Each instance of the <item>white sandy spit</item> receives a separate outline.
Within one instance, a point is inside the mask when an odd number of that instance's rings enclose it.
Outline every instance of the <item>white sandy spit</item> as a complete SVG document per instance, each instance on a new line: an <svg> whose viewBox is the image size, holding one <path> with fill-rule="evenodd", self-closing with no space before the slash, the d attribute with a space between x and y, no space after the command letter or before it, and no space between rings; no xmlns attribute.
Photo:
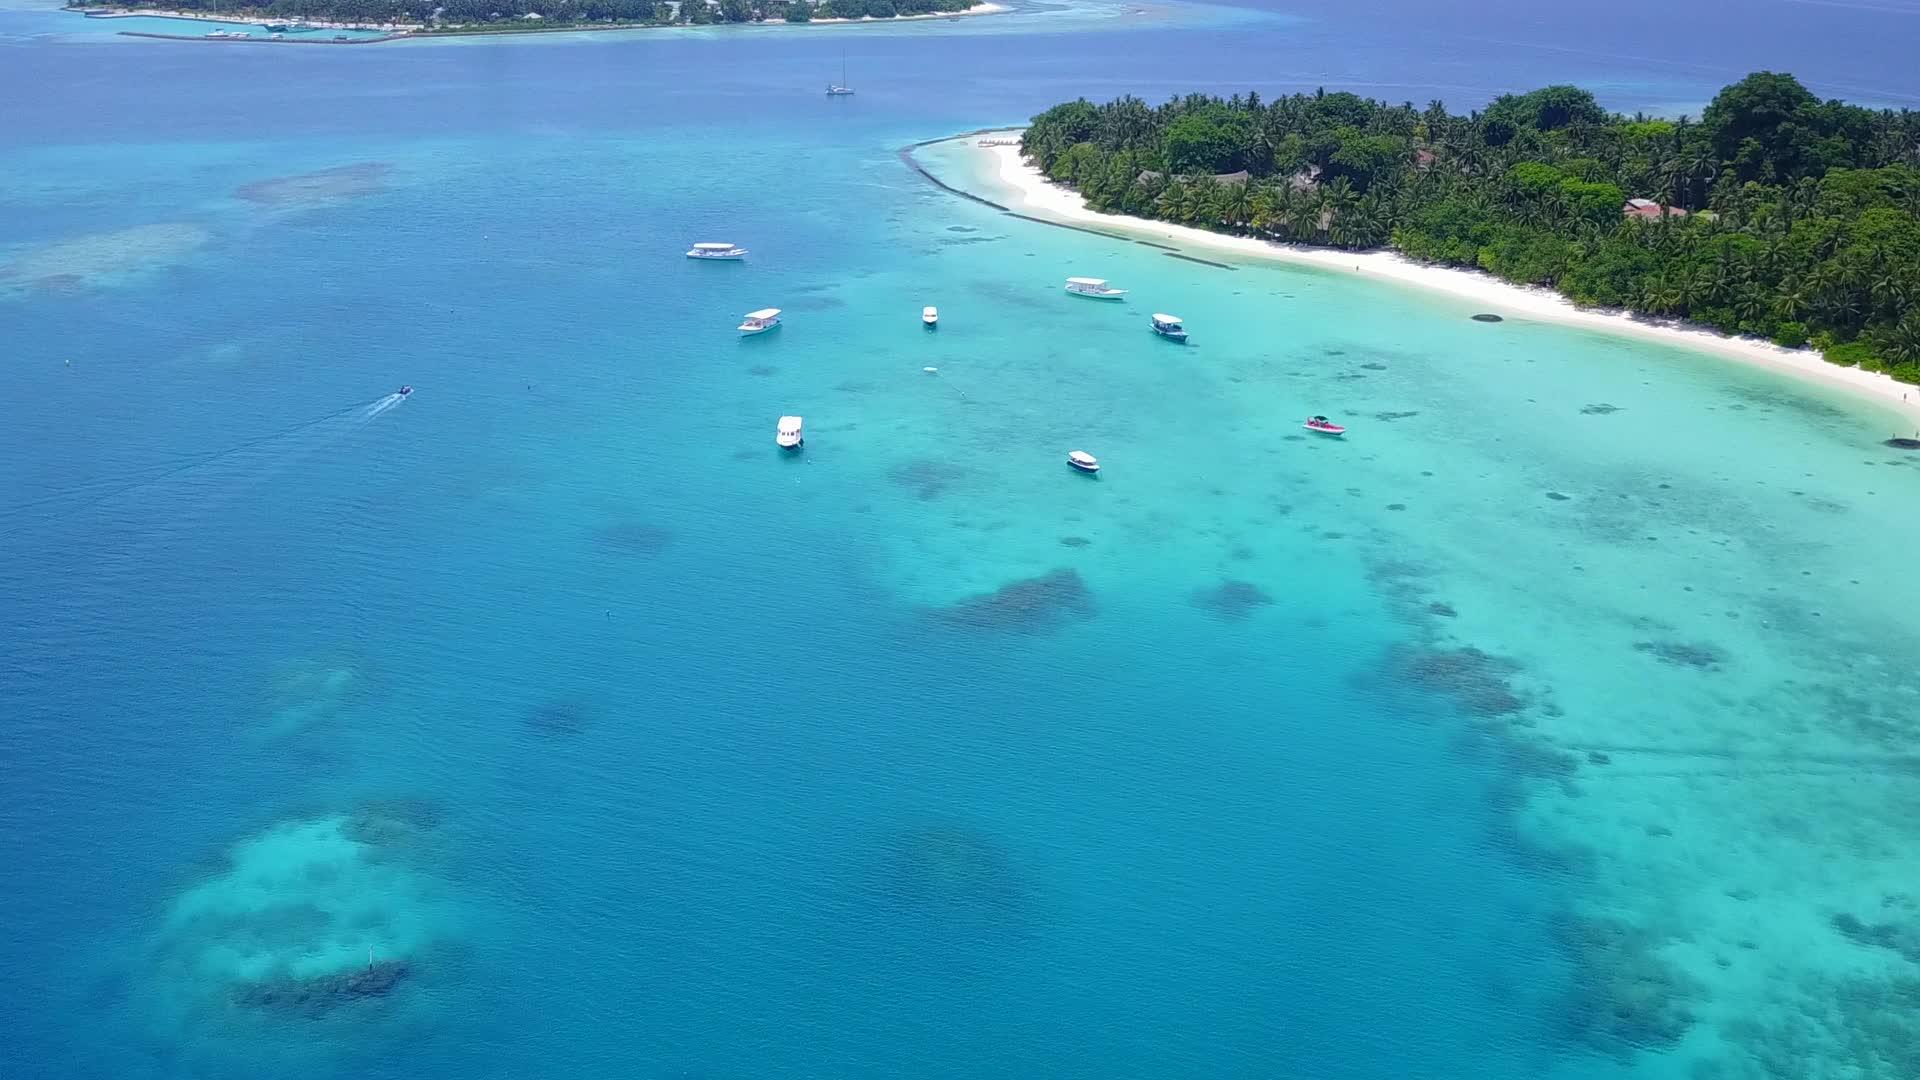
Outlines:
<svg viewBox="0 0 1920 1080"><path fill-rule="evenodd" d="M1758 338L1723 336L1713 330L1675 320L1649 319L1614 310L1583 308L1549 289L1511 285L1483 272L1421 264L1390 251L1360 252L1282 244L1250 237L1226 235L1197 228L1090 210L1077 192L1047 180L1036 167L1023 161L1017 145L979 145L983 141L1016 138L1018 130L966 137L975 152L993 157L1001 190L990 195L1017 212L1058 221L1096 225L1128 234L1237 255L1269 258L1407 284L1471 300L1489 312L1606 331L1695 349L1843 389L1920 419L1920 388L1878 373L1828 363L1813 349L1787 349Z"/></svg>

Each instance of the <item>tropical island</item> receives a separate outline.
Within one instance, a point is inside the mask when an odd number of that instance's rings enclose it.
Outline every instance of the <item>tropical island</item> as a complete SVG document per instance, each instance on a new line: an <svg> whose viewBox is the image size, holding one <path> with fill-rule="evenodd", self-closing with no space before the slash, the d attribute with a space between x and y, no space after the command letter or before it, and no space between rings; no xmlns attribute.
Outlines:
<svg viewBox="0 0 1920 1080"><path fill-rule="evenodd" d="M801 23L988 13L999 8L976 0L431 0L103 0L69 0L68 9L91 13L121 13L364 29L401 30L416 34L636 28L634 27L772 22Z"/></svg>
<svg viewBox="0 0 1920 1080"><path fill-rule="evenodd" d="M1563 85L1498 98L1482 111L1454 115L1436 100L1423 109L1324 91L1264 101L1255 93L1226 99L1191 94L1155 108L1129 96L1100 106L1081 99L1047 109L1024 131L1018 150L1050 179L1078 191L1088 208L1280 242L1355 250L1388 247L1420 263L1484 270L1510 283L1551 287L1575 303L1683 319L1727 334L1752 335L1789 347L1813 345L1831 362L1920 381L1920 112L1871 109L1818 98L1789 75L1761 71L1721 90L1698 121L1609 114L1588 91Z"/></svg>

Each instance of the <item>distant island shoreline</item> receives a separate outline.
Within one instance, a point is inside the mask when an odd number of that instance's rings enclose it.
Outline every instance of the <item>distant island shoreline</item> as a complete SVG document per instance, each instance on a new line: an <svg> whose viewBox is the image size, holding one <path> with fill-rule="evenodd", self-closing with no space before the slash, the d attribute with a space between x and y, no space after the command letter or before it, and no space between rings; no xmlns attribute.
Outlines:
<svg viewBox="0 0 1920 1080"><path fill-rule="evenodd" d="M344 20L315 15L287 14L288 10L337 10L341 5L325 0L290 5L278 0L271 7L192 11L178 6L70 3L63 9L92 19L153 18L184 20L226 26L253 26L265 31L285 25L312 32L220 36L121 31L122 35L162 40L288 44L371 44L396 40L452 37L626 31L737 24L825 25L834 26L974 17L1010 12L1009 6L989 0L967 4L964 0L901 0L900 6L927 6L935 9L900 12L893 0L839 0L839 8L864 12L857 16L835 14L835 0L731 0L706 0L704 16L691 6L695 0L667 0L649 5L658 13L652 18L578 20L550 19L537 11L480 23ZM323 31L354 31L382 35L377 37L327 38ZM499 7L545 6L524 1ZM557 11L573 0L562 0ZM874 10L893 14L868 14Z"/></svg>
<svg viewBox="0 0 1920 1080"><path fill-rule="evenodd" d="M1176 256L1204 263L1187 252L1256 259L1364 277L1472 302L1489 312L1624 336L1710 354L1841 391L1912 418L1920 417L1920 389L1888 374L1830 362L1812 347L1788 348L1752 335L1728 335L1708 326L1675 318L1651 316L1616 307L1581 305L1550 288L1510 283L1485 270L1421 262L1386 248L1358 250L1271 240L1094 209L1069 185L1050 180L1022 154L1021 137L1027 128L989 128L922 142L901 150L901 157L924 178L951 193L1021 218L1137 243L1152 242ZM964 142L983 187L968 178L935 176L913 156L919 150Z"/></svg>
<svg viewBox="0 0 1920 1080"><path fill-rule="evenodd" d="M972 179L1012 194L1005 209L1050 221L1108 225L1120 233L1373 274L1506 306L1525 315L1689 344L1872 394L1913 416L1920 408L1920 111L1867 108L1817 97L1789 74L1761 71L1722 88L1698 119L1609 113L1588 90L1564 84L1498 97L1479 110L1456 114L1436 99L1423 108L1324 89L1280 97L1183 95L1156 106L1130 96L1099 105L1080 98L1043 111L1014 138L1000 138Z"/></svg>

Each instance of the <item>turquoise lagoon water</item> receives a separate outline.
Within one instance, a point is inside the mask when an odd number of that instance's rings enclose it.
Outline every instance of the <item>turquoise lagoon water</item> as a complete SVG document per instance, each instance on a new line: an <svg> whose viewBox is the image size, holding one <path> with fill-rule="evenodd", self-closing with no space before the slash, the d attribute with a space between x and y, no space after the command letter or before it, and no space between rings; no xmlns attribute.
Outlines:
<svg viewBox="0 0 1920 1080"><path fill-rule="evenodd" d="M934 189L895 156L902 144L1022 116L1067 93L1125 90L1119 59L1156 49L1168 68L1235 78L1247 35L1307 32L1259 12L1171 13L1157 27L1036 34L706 35L395 50L233 50L33 39L40 13L7 15L0 293L6 336L0 493L0 823L10 932L0 938L10 1076L388 1076L1893 1077L1912 1073L1914 585L1899 538L1914 527L1915 460L1878 445L1898 422L1883 411L1690 353L1516 320L1485 326L1458 303L1300 269L1177 261L1154 248L1012 218ZM1058 291L1069 272L1114 278L1137 303L1092 305ZM752 247L741 265L692 265L678 253L704 237ZM935 147L920 158L954 184L987 186L964 157ZM740 341L738 315L769 303L788 312L780 332ZM1296 424L1316 410L1354 423L1346 442L1307 441ZM771 429L782 412L808 417L806 453L780 456ZM1184 314L1195 338L1181 349L1146 332L1148 310ZM859 97L818 97L846 39ZM1065 469L1073 447L1102 456L1098 481ZM1667 74L1645 93L1699 93L1694 73Z"/></svg>

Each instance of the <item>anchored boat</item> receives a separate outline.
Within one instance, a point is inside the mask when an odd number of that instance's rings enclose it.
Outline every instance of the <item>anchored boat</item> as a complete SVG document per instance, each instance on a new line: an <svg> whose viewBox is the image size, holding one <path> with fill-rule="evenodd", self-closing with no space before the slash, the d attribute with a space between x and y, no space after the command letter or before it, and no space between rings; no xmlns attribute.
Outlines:
<svg viewBox="0 0 1920 1080"><path fill-rule="evenodd" d="M1070 466L1079 471L1086 473L1097 473L1100 468L1097 458L1090 454L1079 450L1073 450L1068 454L1067 459Z"/></svg>
<svg viewBox="0 0 1920 1080"><path fill-rule="evenodd" d="M718 242L697 242L685 254L690 258L708 260L739 260L748 254L748 250L732 243Z"/></svg>
<svg viewBox="0 0 1920 1080"><path fill-rule="evenodd" d="M1151 315L1151 327L1154 333L1164 338L1183 343L1187 340L1187 332L1183 329L1182 321L1178 316L1159 313Z"/></svg>
<svg viewBox="0 0 1920 1080"><path fill-rule="evenodd" d="M1096 299L1115 300L1123 298L1127 290L1113 289L1105 279L1082 277L1071 277L1066 280L1065 290L1072 294Z"/></svg>
<svg viewBox="0 0 1920 1080"><path fill-rule="evenodd" d="M784 449L792 450L800 447L804 444L803 429L803 417L790 415L780 417L777 427L776 439L777 445Z"/></svg>
<svg viewBox="0 0 1920 1080"><path fill-rule="evenodd" d="M1318 433L1335 436L1343 435L1347 429L1343 426L1332 422L1326 416L1314 415L1304 423L1304 428Z"/></svg>
<svg viewBox="0 0 1920 1080"><path fill-rule="evenodd" d="M780 309L768 308L758 310L747 314L738 329L742 335L747 336L761 334L780 327Z"/></svg>

